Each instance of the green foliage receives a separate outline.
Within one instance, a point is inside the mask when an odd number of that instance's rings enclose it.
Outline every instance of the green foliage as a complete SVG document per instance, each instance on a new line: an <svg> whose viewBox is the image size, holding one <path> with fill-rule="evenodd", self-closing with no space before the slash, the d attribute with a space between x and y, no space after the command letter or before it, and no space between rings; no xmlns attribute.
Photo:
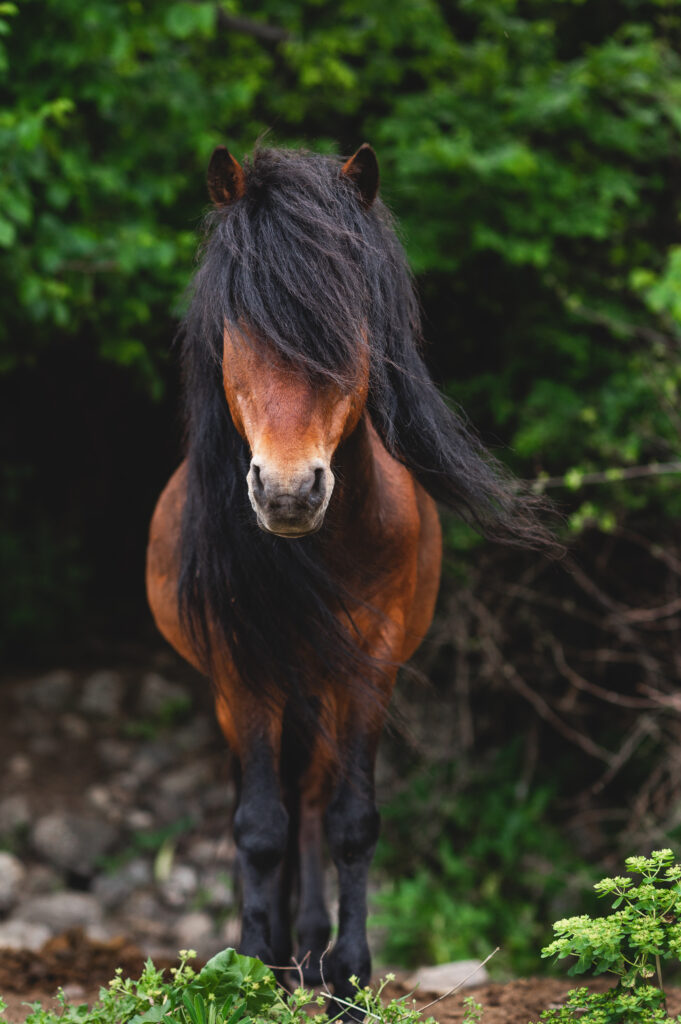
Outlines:
<svg viewBox="0 0 681 1024"><path fill-rule="evenodd" d="M545 921L567 897L566 878L575 886L585 879L575 855L546 816L554 793L548 785L526 793L514 780L519 776L517 745L504 750L492 765L478 766L474 772L464 772L455 764L440 765L420 774L382 811L383 827L375 864L395 879L385 884L375 899L377 911L371 922L383 929L383 961L407 966L473 957L483 959L499 944L503 950L489 965L499 973L535 971L536 951Z"/></svg>
<svg viewBox="0 0 681 1024"><path fill-rule="evenodd" d="M678 919L681 906L681 865L676 864L672 849L653 851L650 857L637 856L626 859L627 872L641 877L637 885L631 877L621 876L601 879L594 887L599 897L612 897L612 911L607 917L593 918L585 915L558 921L553 925L556 939L541 951L543 957L577 957L568 973L575 975L591 970L594 974L613 973L619 980L617 987L605 993L589 993L586 989L574 990L562 1010L545 1012L540 1020L557 1024L571 1024L577 1020L585 1024L627 1024L638 1021L645 1022L668 1021L662 986L661 961L681 960L681 924ZM659 988L650 987L649 980L656 977Z"/></svg>
<svg viewBox="0 0 681 1024"><path fill-rule="evenodd" d="M570 991L564 1004L560 1009L544 1011L539 1019L546 1024L606 1024L671 1024L681 1019L669 1017L664 1007L663 996L659 989L648 986L641 986L634 991L616 989L601 993L590 992L586 987Z"/></svg>
<svg viewBox="0 0 681 1024"><path fill-rule="evenodd" d="M487 433L511 446L513 468L524 475L576 473L679 457L680 321L678 223L681 199L675 156L681 142L681 16L675 3L619 0L603 5L566 0L464 0L448 7L433 0L377 0L369 6L356 0L262 0L255 13L244 0L217 3L155 0L23 0L0 4L0 369L8 381L21 372L39 375L44 354L72 345L84 355L115 364L155 400L165 390L169 346L192 269L198 221L206 205L204 170L213 144L226 141L240 158L262 136L273 143L347 152L369 138L379 151L384 194L401 221L409 256L420 281L435 358L447 388ZM78 530L55 530L24 482L0 546L18 551L1 577L42 581L7 599L11 633L46 630L56 634L86 592L89 555L78 552L75 573L63 571ZM610 483L584 496L590 506L571 520L575 532L595 523L606 529L643 506L676 518L681 511L678 487L657 480ZM10 460L21 471L36 455L18 450ZM30 549L39 525L52 551Z"/></svg>
<svg viewBox="0 0 681 1024"><path fill-rule="evenodd" d="M123 978L120 968L107 988L100 989L100 998L93 1006L69 1004L62 989L58 994L59 1011L46 1010L38 1003L31 1004L24 1024L171 1024L308 1024L310 1017L306 1008L316 1007L314 1018L320 1024L326 1024L330 1017L318 1010L327 1000L301 987L289 993L278 985L271 970L258 960L238 954L231 948L216 954L198 974L188 962L197 954L191 950L181 950L179 967L171 969L171 980L148 959L139 979ZM356 991L353 1002L340 1001L347 1007L357 1006L371 1019L383 1024L434 1024L432 1017L425 1020L407 996L383 1000L385 987L395 976L389 975L375 990L363 988L353 979ZM478 1024L481 1008L471 999L466 999L463 1024ZM329 1021L337 1021L344 1011L339 1010ZM6 1006L0 998L0 1017Z"/></svg>
<svg viewBox="0 0 681 1024"><path fill-rule="evenodd" d="M641 876L640 884L634 885L633 879L625 877L604 878L593 886L600 897L613 896L613 912L606 917L594 919L584 916L560 920L554 924L556 939L542 951L542 956L563 958L570 955L578 957L568 973L575 975L591 969L596 975L608 971L618 976L624 986L633 986L640 980L655 976L655 959L681 959L681 923L678 919L681 908L681 866L674 863L674 854L670 848L652 852L650 858L632 856L626 860L627 871Z"/></svg>

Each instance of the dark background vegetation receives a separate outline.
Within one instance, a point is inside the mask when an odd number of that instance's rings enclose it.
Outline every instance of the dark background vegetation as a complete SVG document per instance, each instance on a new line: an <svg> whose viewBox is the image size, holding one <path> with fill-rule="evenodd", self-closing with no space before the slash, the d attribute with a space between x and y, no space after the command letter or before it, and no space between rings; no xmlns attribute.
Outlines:
<svg viewBox="0 0 681 1024"><path fill-rule="evenodd" d="M379 915L388 927L385 957L404 961L484 954L504 935L507 955L518 970L532 967L551 918L579 909L587 864L611 867L627 855L681 839L680 619L681 299L681 11L673 0L269 0L257 3L150 0L26 0L0 4L0 375L1 470L0 591L3 663L27 669L98 658L158 642L144 601L143 562L148 516L180 452L177 360L171 347L206 205L204 170L213 145L223 142L241 159L258 141L344 154L370 140L380 156L384 197L397 215L422 297L432 372L519 476L543 480L563 510L571 560L558 567L484 544L448 520L445 578L437 622L417 665L428 684L406 677L395 702L402 725L385 748L402 781L388 808L379 862L388 878Z"/></svg>

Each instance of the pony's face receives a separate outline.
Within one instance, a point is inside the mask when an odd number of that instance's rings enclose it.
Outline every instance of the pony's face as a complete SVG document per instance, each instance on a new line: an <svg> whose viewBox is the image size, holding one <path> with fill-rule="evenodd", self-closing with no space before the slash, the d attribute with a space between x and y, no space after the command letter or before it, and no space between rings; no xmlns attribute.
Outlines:
<svg viewBox="0 0 681 1024"><path fill-rule="evenodd" d="M248 334L226 326L224 331L223 376L225 393L234 425L249 446L252 457L247 475L248 495L261 530L292 539L315 532L321 527L334 487L331 461L336 448L356 427L366 401L369 373L368 358L360 360L353 388L346 390L331 382L320 385Z"/></svg>

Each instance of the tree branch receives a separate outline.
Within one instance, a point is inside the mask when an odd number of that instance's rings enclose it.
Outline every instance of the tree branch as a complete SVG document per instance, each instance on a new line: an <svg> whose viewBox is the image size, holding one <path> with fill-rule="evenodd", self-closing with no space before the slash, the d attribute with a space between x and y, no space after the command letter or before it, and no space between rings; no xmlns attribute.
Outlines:
<svg viewBox="0 0 681 1024"><path fill-rule="evenodd" d="M241 16L228 14L222 10L218 10L218 27L228 31L250 35L264 42L273 43L278 43L290 38L290 34L285 28L257 21Z"/></svg>

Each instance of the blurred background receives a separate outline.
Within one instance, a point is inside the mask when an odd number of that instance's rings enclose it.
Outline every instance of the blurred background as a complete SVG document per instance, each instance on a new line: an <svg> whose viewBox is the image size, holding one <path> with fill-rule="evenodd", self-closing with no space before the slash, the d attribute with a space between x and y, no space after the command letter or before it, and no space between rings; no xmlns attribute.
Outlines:
<svg viewBox="0 0 681 1024"><path fill-rule="evenodd" d="M385 827L374 870L373 943L384 962L407 965L484 955L501 943L497 971L535 971L553 919L586 910L589 882L627 856L681 840L681 533L681 235L681 12L675 0L221 0L26 0L0 3L0 591L3 682L0 688L0 836L7 895L0 884L0 939L36 943L65 919L105 931L113 918L146 944L217 946L233 938L228 764L212 720L207 686L164 647L146 608L142 573L148 521L157 496L180 457L179 368L173 342L207 204L204 176L212 146L224 142L240 160L258 142L347 155L369 140L380 158L383 197L397 216L422 299L431 372L504 461L559 502L572 558L559 566L484 543L447 518L445 572L437 620L413 671L404 674L378 768Z"/></svg>

